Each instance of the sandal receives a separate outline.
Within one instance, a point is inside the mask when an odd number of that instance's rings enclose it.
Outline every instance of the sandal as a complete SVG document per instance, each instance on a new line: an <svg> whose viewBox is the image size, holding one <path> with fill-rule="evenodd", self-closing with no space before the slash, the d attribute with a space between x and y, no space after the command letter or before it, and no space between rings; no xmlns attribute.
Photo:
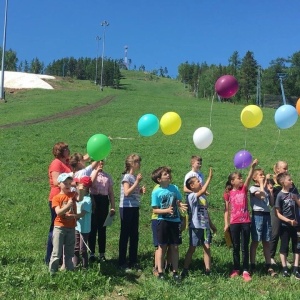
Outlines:
<svg viewBox="0 0 300 300"><path fill-rule="evenodd" d="M276 277L279 275L271 268L269 268L267 272L268 272L268 274L272 277Z"/></svg>

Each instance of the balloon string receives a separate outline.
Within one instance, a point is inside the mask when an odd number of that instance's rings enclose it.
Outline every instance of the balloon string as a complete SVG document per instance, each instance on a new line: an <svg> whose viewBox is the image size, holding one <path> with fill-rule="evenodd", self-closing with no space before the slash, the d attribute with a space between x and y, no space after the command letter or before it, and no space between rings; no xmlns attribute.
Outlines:
<svg viewBox="0 0 300 300"><path fill-rule="evenodd" d="M277 140L274 147L273 151L270 157L268 158L273 158L274 155L277 147L279 143L280 133L280 129L278 129L278 135Z"/></svg>
<svg viewBox="0 0 300 300"><path fill-rule="evenodd" d="M245 128L245 141L244 148L246 151L247 141L247 128Z"/></svg>
<svg viewBox="0 0 300 300"><path fill-rule="evenodd" d="M213 103L215 95L215 93L214 93L212 98L210 112L210 120L209 121L210 125L209 125L211 129L212 123L212 111Z"/></svg>

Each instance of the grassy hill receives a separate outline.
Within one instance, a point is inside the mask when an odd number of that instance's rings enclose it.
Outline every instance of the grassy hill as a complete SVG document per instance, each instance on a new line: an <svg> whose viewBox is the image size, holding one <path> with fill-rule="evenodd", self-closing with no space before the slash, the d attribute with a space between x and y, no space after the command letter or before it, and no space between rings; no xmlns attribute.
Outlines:
<svg viewBox="0 0 300 300"><path fill-rule="evenodd" d="M128 71L123 73L122 89L118 90L107 88L102 92L91 82L60 78L55 81L55 90L6 91L7 103L0 104L0 137L2 160L0 172L2 180L0 198L2 205L0 223L1 232L0 249L0 298L7 299L202 299L289 299L298 296L299 284L294 278L285 279L280 276L276 279L268 277L263 273L263 261L262 248L257 249L258 271L251 282L245 284L241 278L230 280L228 276L232 261L231 251L224 245L223 226L223 189L229 173L235 170L233 163L234 154L241 149L247 149L267 173L272 172L272 167L278 159L287 161L296 186L300 187L299 160L299 122L290 129L279 130L274 121L274 109L263 109L263 121L257 128L245 129L241 123L240 116L243 106L193 98L180 82L171 79L157 78L141 72ZM112 137L112 150L106 162L105 170L113 176L115 184L115 195L118 203L120 188L120 178L126 156L132 152L142 155L142 172L147 191L142 200L141 207L139 254L140 263L143 268L142 274L123 275L117 268L118 242L120 225L118 214L112 227L108 228L107 251L108 263L91 267L88 271L60 272L55 278L51 278L43 262L47 234L50 220L47 201L49 191L47 173L48 166L52 159L51 149L57 141L66 141L72 152L86 152L86 141L96 132ZM190 169L189 163L191 155L200 155L203 159L202 172L207 176L209 166L214 168L213 179L209 189L210 215L219 230L212 244L213 267L211 277L203 276L202 249L197 250L193 260L191 276L175 287L171 281L160 282L151 274L153 249L150 222L151 209L150 204L151 191L154 185L150 178L151 172L160 165L169 165L173 171L173 182L182 189L184 176ZM137 130L137 123L142 114L153 113L159 118L168 111L176 111L182 119L181 129L173 136L166 136L160 131L151 137L141 137ZM192 138L194 131L202 126L211 128L214 136L213 142L207 149L199 150L194 146ZM183 265L183 259L188 246L188 233L183 232L183 243L180 247L180 270ZM61 117L51 118L59 113ZM37 119L41 120L36 123L31 121Z"/></svg>

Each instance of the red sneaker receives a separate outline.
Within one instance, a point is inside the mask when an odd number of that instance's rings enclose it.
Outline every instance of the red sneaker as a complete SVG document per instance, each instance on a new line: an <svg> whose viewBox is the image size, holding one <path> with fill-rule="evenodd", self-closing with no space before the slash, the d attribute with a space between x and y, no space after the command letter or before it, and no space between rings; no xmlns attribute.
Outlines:
<svg viewBox="0 0 300 300"><path fill-rule="evenodd" d="M245 282L251 281L252 278L251 277L249 273L250 272L244 271L242 276Z"/></svg>
<svg viewBox="0 0 300 300"><path fill-rule="evenodd" d="M239 276L240 273L239 270L233 270L230 274L230 278L235 278L233 277Z"/></svg>

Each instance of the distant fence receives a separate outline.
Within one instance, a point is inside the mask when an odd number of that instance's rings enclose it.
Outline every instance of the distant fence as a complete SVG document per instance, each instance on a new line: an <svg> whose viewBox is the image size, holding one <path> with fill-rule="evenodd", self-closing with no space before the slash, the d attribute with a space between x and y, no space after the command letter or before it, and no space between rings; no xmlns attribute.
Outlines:
<svg viewBox="0 0 300 300"><path fill-rule="evenodd" d="M283 105L283 102L282 95L275 95L265 94L264 97L263 102L263 106L266 107L277 109L279 106ZM296 106L296 103L298 99L298 97L294 96L287 97L286 95L286 103L291 105Z"/></svg>

